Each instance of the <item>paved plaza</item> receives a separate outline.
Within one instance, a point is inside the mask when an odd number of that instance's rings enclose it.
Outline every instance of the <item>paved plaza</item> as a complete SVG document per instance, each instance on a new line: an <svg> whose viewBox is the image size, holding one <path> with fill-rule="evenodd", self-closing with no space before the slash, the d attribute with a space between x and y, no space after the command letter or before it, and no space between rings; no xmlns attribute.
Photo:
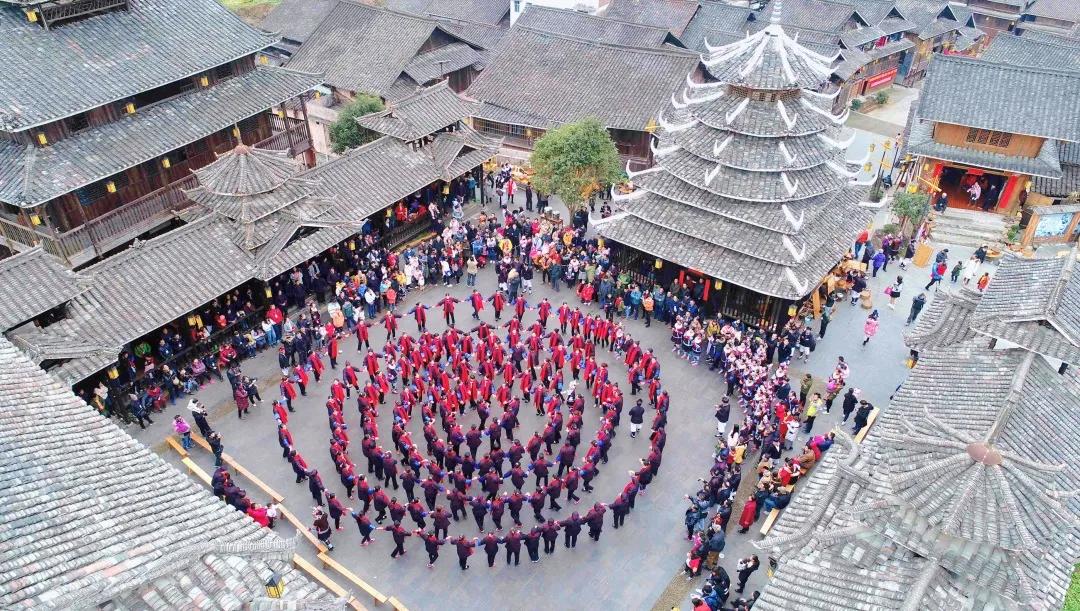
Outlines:
<svg viewBox="0 0 1080 611"><path fill-rule="evenodd" d="M444 546L436 568L428 570L421 540L409 538L406 557L392 561L390 533L376 533L374 545L362 548L354 521L343 519L344 530L334 534L334 557L377 588L414 609L432 608L433 604L458 609L547 607L573 609L597 607L643 609L651 607L681 568L687 549L683 524L684 495L695 492L711 464L715 429L713 407L722 395L722 377L705 366L693 366L673 354L667 325L627 320L627 331L660 356L663 387L671 394L667 444L658 478L638 500L623 529L613 530L609 518L598 544L583 537L575 551L559 545L554 555L543 555L540 563L508 568L501 553L495 567L489 570L480 551L472 557L469 572L459 571L453 546ZM893 276L893 268L871 281L875 304L882 313L880 331L867 347L861 346L862 324L869 311L844 303L808 363L794 363L792 380L810 371L821 385L841 354L851 363L850 384L861 389L872 403L883 408L907 372L901 334L916 284L924 284L928 269L914 268L905 273L910 287L894 311L885 307L884 280ZM291 468L280 456L270 404L277 394L279 376L275 350L268 350L243 363L244 374L258 378L264 401L249 417L239 421L225 383L215 381L200 392L199 398L211 408L212 424L224 437L226 452L287 498L284 504L303 521L310 521L312 502L306 484L295 484ZM328 374L296 401L289 425L298 448L308 462L322 474L328 489L345 498L328 452L329 432L323 411L331 378ZM566 504L551 516L565 519L574 509L584 514L593 501L610 502L627 481L628 472L649 449L646 436L630 439L625 416L606 466L602 464L593 494L583 494L581 505ZM723 564L732 573L738 558L755 552L750 542L759 538L756 527L743 536L731 527ZM463 283L448 288L433 286L409 294L398 312L404 312L418 302L433 304L447 292L463 300L471 290ZM173 413L188 416L183 399L155 419L155 425L136 436L158 449ZM575 294L564 287L561 293L537 281L536 291L528 297L531 305L546 296L554 303L579 304ZM359 416L351 399L344 410L352 431L352 458L361 471L365 462L359 450ZM528 438L540 420L523 405L519 435ZM343 341L339 365L346 360L361 364L354 336ZM492 267L480 271L477 288L487 296L496 289ZM632 406L624 366L606 352L614 374ZM476 536L478 532L471 518L451 525L450 535ZM830 430L839 420L839 410L818 417L814 432ZM583 439L594 434L598 418L597 410L586 407ZM463 302L457 312L459 328L472 328L471 308ZM391 397L380 411L380 427L386 437L390 428ZM445 328L439 310L429 312L429 329L438 333ZM761 588L768 576L762 569L749 581L748 592ZM370 329L373 346L381 345L386 334L378 323ZM213 457L198 450L192 455L209 473ZM407 314L401 321L401 331L416 334L415 324ZM522 513L526 530L533 524L528 506ZM410 427L416 440L422 438L416 418ZM484 321L494 323L490 306L481 313ZM289 524L278 524L279 534L291 536ZM300 552L314 559L314 550L302 543ZM259 502L262 495L248 487L250 497ZM463 419L466 424L477 421L472 412ZM532 310L525 315L527 324L537 316Z"/></svg>

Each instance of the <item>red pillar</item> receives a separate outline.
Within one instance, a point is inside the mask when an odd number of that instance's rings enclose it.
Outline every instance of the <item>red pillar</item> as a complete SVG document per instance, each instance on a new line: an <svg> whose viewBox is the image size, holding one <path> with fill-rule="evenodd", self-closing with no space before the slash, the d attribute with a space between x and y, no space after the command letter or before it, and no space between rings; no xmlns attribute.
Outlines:
<svg viewBox="0 0 1080 611"><path fill-rule="evenodd" d="M998 199L998 209L1006 208L1019 181L1019 176L1014 174L1015 175L1010 175Z"/></svg>

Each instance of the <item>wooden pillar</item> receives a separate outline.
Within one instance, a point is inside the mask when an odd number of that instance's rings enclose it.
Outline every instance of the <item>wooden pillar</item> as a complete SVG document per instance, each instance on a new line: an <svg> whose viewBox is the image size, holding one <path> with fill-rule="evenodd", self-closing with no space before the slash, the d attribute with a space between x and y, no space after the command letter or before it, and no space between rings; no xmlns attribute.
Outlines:
<svg viewBox="0 0 1080 611"><path fill-rule="evenodd" d="M1000 194L998 201L998 209L1005 209L1009 207L1011 199L1016 190L1020 177L1015 174L1011 174Z"/></svg>

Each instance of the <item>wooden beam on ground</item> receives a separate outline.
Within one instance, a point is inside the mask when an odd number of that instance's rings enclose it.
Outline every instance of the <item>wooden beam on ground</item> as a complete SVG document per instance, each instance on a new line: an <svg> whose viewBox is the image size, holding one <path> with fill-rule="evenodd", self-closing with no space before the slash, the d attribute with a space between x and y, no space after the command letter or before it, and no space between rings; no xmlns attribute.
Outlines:
<svg viewBox="0 0 1080 611"><path fill-rule="evenodd" d="M392 596L388 599L390 604L395 611L408 611L408 608L401 603L397 598Z"/></svg>
<svg viewBox="0 0 1080 611"><path fill-rule="evenodd" d="M316 548L319 553L325 553L328 549L311 531L308 526L303 523L290 511L282 504L279 508L281 516L287 520L291 524Z"/></svg>
<svg viewBox="0 0 1080 611"><path fill-rule="evenodd" d="M876 408L871 411L868 417L866 425L859 431L855 438L855 443L861 443L866 436L879 415L880 411L880 408Z"/></svg>
<svg viewBox="0 0 1080 611"><path fill-rule="evenodd" d="M766 536L777 521L781 512L780 509L773 509L769 514L759 531L762 536Z"/></svg>
<svg viewBox="0 0 1080 611"><path fill-rule="evenodd" d="M188 458L189 454L188 451L183 448L179 440L174 436L171 435L166 437L166 443L175 451L176 451L181 458Z"/></svg>
<svg viewBox="0 0 1080 611"><path fill-rule="evenodd" d="M181 459L182 464L186 467L188 473L195 476L209 486L212 485L212 480L211 476L189 457L186 457Z"/></svg>
<svg viewBox="0 0 1080 611"><path fill-rule="evenodd" d="M222 459L223 463L230 467L239 475L246 479L277 503L282 503L285 497L266 484L227 453L222 453ZM194 442L208 452L212 452L209 443L202 437L192 432L192 438Z"/></svg>
<svg viewBox="0 0 1080 611"><path fill-rule="evenodd" d="M334 570L348 581L366 593L379 605L385 603L390 599L382 593L325 553L321 553L317 557L322 564L323 568Z"/></svg>
<svg viewBox="0 0 1080 611"><path fill-rule="evenodd" d="M293 566L307 575L335 595L348 600L347 606L358 611L366 611L366 608L362 605L352 596L350 592L341 586L313 564L308 561L298 554L294 554L292 561Z"/></svg>

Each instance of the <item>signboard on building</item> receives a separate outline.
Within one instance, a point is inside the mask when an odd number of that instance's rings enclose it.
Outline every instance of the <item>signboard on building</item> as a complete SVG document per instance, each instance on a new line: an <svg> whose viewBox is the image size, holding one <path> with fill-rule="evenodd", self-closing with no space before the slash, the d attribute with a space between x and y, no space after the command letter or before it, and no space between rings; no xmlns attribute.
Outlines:
<svg viewBox="0 0 1080 611"><path fill-rule="evenodd" d="M892 82L892 81L899 70L897 68L893 68L867 79L867 89L875 88L884 84Z"/></svg>

